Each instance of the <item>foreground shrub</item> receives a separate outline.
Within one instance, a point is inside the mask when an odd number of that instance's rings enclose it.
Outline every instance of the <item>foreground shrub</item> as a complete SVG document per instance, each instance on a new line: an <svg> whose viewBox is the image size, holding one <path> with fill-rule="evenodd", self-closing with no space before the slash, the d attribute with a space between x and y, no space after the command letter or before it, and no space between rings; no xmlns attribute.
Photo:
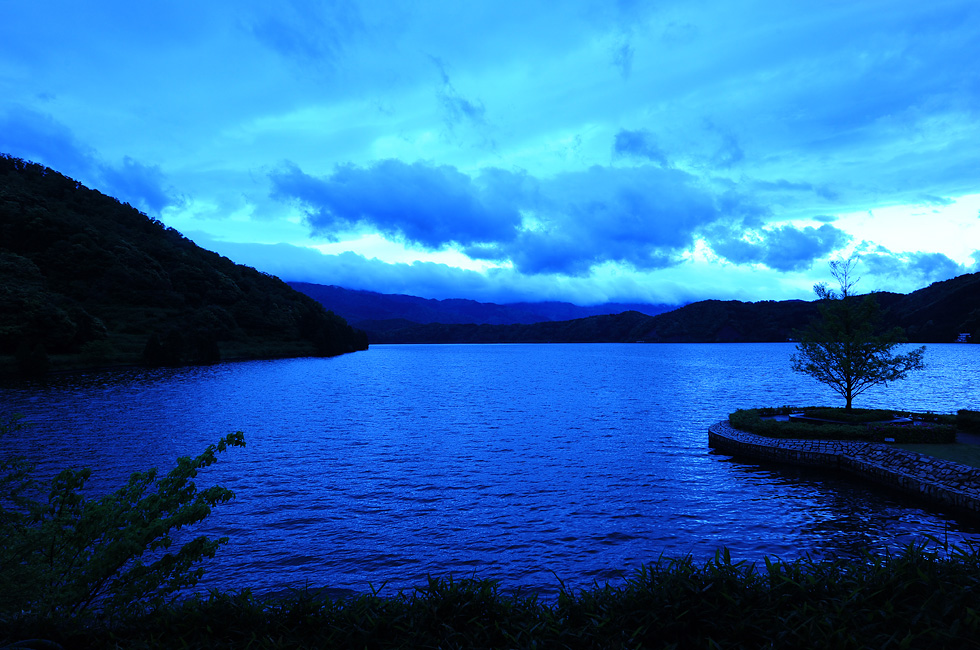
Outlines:
<svg viewBox="0 0 980 650"><path fill-rule="evenodd" d="M209 516L211 508L234 497L231 491L216 485L199 491L192 481L200 469L211 465L228 446L245 446L242 432L229 435L194 458L180 457L175 468L158 480L156 469L134 473L125 486L99 499L89 499L81 493L92 470L63 470L48 484L46 498L31 473L34 467L23 458L0 459L0 609L0 625L23 620L42 621L55 618L86 619L96 615L105 620L165 604L176 592L196 584L204 572L198 562L213 555L226 538L214 540L201 536L183 544L176 552L170 552L174 532ZM9 435L23 428L17 419L3 418L0 434Z"/></svg>
<svg viewBox="0 0 980 650"><path fill-rule="evenodd" d="M956 417L956 426L961 430L974 433L980 433L980 411L975 411L963 409L958 411Z"/></svg>
<svg viewBox="0 0 980 650"><path fill-rule="evenodd" d="M894 418L894 411L875 409L849 409L822 407L811 407L803 410L804 415L814 418L832 420L843 422L850 424L864 424L888 420Z"/></svg>
<svg viewBox="0 0 980 650"><path fill-rule="evenodd" d="M287 598L264 599L247 592L232 594L213 593L101 628L74 626L64 619L50 639L66 647L117 648L179 647L184 648L717 648L972 648L980 627L975 591L980 587L980 561L975 553L957 550L944 554L911 545L896 555L867 556L853 560L766 560L763 566L734 561L725 550L703 564L689 558L663 559L640 568L622 583L575 591L563 589L553 602L529 594L504 592L495 581L433 578L424 586L388 598L372 594L335 599L312 590L297 591Z"/></svg>

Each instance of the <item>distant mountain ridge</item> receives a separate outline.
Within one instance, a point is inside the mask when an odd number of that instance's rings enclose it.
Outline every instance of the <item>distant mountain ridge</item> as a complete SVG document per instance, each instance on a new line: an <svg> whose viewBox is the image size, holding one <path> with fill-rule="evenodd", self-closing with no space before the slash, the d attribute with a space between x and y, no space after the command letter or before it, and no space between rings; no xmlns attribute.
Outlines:
<svg viewBox="0 0 980 650"><path fill-rule="evenodd" d="M286 282L293 288L317 300L358 327L384 327L384 323L425 324L431 323L507 325L569 320L591 316L636 311L651 316L675 309L679 305L634 303L608 303L591 306L579 306L571 303L554 301L495 304L465 299L430 299L400 294L385 294L369 291L348 289L332 285L323 285L304 282Z"/></svg>
<svg viewBox="0 0 980 650"><path fill-rule="evenodd" d="M367 302L375 298L384 303L377 313L391 316L386 319L359 321L372 343L508 343L531 342L654 342L679 343L702 342L777 342L790 340L817 315L817 303L798 300L752 302L705 300L653 315L630 310L617 314L602 314L561 321L549 320L532 323L454 322L416 322L420 305L432 307L432 311L424 311L426 320L436 314L432 301L359 292L360 299ZM980 272L936 283L907 295L891 293L875 293L883 314L883 327L903 327L911 343L953 343L961 333L968 334L972 343L980 342ZM370 314L370 304L363 304L359 313ZM484 313L492 312L492 306L482 305ZM320 295L340 295L335 290ZM397 305L406 305L400 313Z"/></svg>

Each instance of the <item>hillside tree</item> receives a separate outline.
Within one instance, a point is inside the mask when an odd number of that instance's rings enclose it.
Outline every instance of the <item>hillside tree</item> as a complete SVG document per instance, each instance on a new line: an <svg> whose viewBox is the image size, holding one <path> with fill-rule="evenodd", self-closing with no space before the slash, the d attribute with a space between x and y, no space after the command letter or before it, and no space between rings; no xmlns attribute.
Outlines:
<svg viewBox="0 0 980 650"><path fill-rule="evenodd" d="M810 376L827 385L844 398L846 409L852 409L852 400L874 386L904 379L912 372L923 368L924 346L899 354L894 353L896 348L907 341L903 331L897 327L879 333L880 310L874 295L858 296L852 292L859 278L854 278L855 257L845 259L830 262L831 274L839 286L839 290L829 288L823 283L815 284L814 290L819 300L819 317L801 334L795 353L791 358L792 369Z"/></svg>

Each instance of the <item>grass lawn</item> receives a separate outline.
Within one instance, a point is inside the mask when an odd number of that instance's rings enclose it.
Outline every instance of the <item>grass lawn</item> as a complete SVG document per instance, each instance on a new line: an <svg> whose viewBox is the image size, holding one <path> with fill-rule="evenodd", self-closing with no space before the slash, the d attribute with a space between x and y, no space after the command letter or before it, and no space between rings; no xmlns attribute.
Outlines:
<svg viewBox="0 0 980 650"><path fill-rule="evenodd" d="M980 445L959 443L952 444L896 444L895 446L909 451L926 454L967 465L980 468Z"/></svg>

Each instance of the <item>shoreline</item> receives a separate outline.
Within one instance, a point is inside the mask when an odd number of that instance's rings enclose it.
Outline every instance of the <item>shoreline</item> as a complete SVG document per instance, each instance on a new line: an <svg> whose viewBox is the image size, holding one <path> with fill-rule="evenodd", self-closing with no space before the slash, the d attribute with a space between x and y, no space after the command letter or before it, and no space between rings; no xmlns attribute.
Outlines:
<svg viewBox="0 0 980 650"><path fill-rule="evenodd" d="M794 464L835 470L916 496L980 520L980 469L891 446L885 443L833 440L779 439L762 436L733 428L726 419L708 427L709 447L735 457L767 462Z"/></svg>
<svg viewBox="0 0 980 650"><path fill-rule="evenodd" d="M26 376L18 370L13 355L0 355L0 381L41 380L51 377L81 375L90 373L111 372L138 369L170 369L213 366L222 364L255 361L272 361L288 359L319 358L327 359L368 350L368 347L363 350L353 350L334 355L317 355L306 351L282 355L239 355L220 358L212 363L186 363L175 365L148 365L137 360L99 365L90 365L54 364L41 376Z"/></svg>

